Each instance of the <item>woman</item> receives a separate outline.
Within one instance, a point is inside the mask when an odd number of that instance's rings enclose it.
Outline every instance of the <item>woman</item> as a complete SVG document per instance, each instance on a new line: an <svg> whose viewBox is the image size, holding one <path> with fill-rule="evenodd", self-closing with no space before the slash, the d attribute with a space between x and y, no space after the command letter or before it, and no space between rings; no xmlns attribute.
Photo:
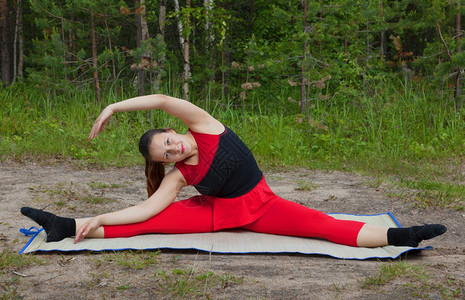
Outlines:
<svg viewBox="0 0 465 300"><path fill-rule="evenodd" d="M47 212L26 207L21 208L21 212L41 225L47 233L47 241L57 241L66 237L75 236L75 244L87 237L124 237L147 233L187 233L216 231L229 228L238 228L264 233L321 238L337 243L353 246L370 247L389 245L416 247L421 241L443 234L447 227L438 224L401 228L380 227L355 221L337 220L323 213L280 198L270 190L250 151L234 132L200 108L187 101L163 95L149 95L130 99L112 104L105 108L95 122L89 137L93 140L104 128L114 112L160 109L173 116L181 119L190 130L184 134L179 134L171 129L150 130L140 138L139 149L146 161L147 190L150 197L144 202L122 210L84 219L63 218ZM191 198L174 202L180 190L186 185L193 185L202 194ZM164 167L165 163L175 163L174 168L165 175Z"/></svg>

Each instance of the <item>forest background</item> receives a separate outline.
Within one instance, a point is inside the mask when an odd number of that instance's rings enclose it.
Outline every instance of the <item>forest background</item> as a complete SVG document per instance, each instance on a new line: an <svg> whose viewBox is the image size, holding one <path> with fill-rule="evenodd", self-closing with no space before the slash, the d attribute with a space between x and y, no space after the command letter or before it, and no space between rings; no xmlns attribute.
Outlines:
<svg viewBox="0 0 465 300"><path fill-rule="evenodd" d="M163 93L187 99L204 108L236 131L254 152L261 165L267 167L296 166L310 168L335 169L400 176L413 187L434 183L449 191L462 191L465 117L462 80L465 64L461 22L465 5L456 0L354 0L284 1L254 0L244 1L222 0L141 0L125 1L103 0L1 0L1 65L3 86L0 92L0 159L26 160L30 159L71 158L85 164L124 166L142 163L136 147L139 136L150 127L171 127L177 130L185 130L180 122L160 112L136 112L115 115L107 131L91 143L87 138L93 121L105 105L133 96L155 93Z"/></svg>

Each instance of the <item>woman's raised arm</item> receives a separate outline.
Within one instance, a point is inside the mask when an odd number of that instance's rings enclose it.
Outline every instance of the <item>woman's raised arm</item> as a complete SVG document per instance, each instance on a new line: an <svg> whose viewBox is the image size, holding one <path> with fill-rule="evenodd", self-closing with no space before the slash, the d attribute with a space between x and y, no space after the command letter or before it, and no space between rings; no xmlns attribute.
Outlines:
<svg viewBox="0 0 465 300"><path fill-rule="evenodd" d="M205 111L188 101L160 94L131 98L120 102L111 104L104 109L95 122L90 134L89 137L91 139L95 138L99 132L103 131L110 118L114 112L133 111L139 111L160 109L173 116L178 118L183 121L184 124L193 130L198 132L214 134L218 134L223 132L224 126L217 120Z"/></svg>

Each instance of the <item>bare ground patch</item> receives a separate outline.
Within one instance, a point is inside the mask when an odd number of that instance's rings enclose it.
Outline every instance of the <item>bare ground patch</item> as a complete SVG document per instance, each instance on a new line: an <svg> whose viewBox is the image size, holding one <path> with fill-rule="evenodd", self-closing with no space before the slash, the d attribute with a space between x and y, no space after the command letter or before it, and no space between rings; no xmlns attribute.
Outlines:
<svg viewBox="0 0 465 300"><path fill-rule="evenodd" d="M445 208L437 209L432 208L424 209L398 198L387 196L393 194L390 185L372 178L349 173L302 170L274 173L265 173L268 183L275 192L284 198L327 212L365 214L373 214L391 211L403 226L436 222L445 224L449 230L446 234L427 243L434 246L435 250L412 254L396 261L378 260L359 261L334 259L330 257L286 254L240 255L224 255L190 251L160 251L104 253L96 254L87 252L70 254L55 253L28 255L17 255L28 239L20 234L18 228L36 225L20 214L19 209L25 205L42 208L67 216L83 217L136 204L146 198L145 181L142 167L98 169L78 168L62 163L41 165L5 162L0 165L0 267L0 289L4 298L45 299L116 298L135 298L139 299L160 298L296 299L353 299L381 299L426 297L441 299L464 297L465 273L465 212ZM179 198L186 198L195 193L194 189L185 189Z"/></svg>

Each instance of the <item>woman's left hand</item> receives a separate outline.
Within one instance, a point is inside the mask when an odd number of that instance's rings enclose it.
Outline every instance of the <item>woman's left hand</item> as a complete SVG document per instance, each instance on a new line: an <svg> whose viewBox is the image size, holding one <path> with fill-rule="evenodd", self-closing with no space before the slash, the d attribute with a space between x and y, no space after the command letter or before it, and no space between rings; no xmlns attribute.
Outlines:
<svg viewBox="0 0 465 300"><path fill-rule="evenodd" d="M113 114L113 111L108 105L100 114L99 116L94 123L89 138L91 140L96 137L97 137L98 133L102 132L105 128L109 120Z"/></svg>
<svg viewBox="0 0 465 300"><path fill-rule="evenodd" d="M75 244L79 242L86 237L89 233L93 233L95 231L101 226L100 222L100 218L98 216L96 217L92 217L81 226L76 234L74 242Z"/></svg>

